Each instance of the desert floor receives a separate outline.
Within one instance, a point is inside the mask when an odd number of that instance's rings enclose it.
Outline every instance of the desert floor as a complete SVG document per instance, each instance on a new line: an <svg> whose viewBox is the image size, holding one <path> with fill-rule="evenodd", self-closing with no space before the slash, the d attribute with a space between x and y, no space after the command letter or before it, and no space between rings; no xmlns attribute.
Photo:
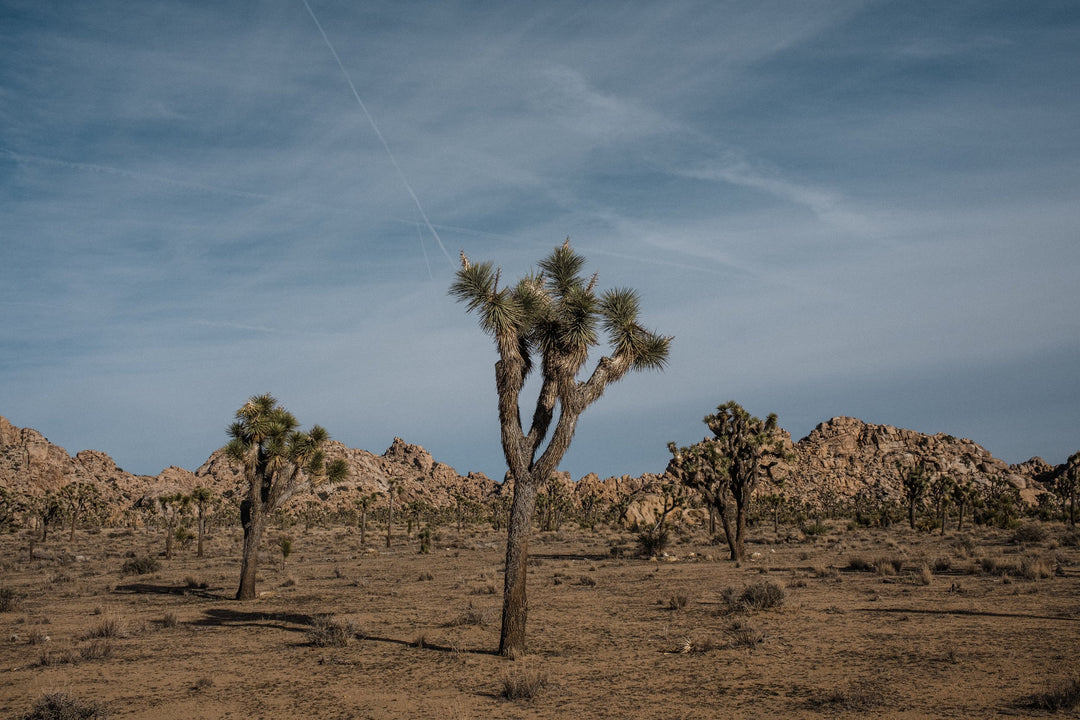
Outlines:
<svg viewBox="0 0 1080 720"><path fill-rule="evenodd" d="M21 717L48 692L106 705L109 718L461 718L971 717L1047 715L1030 704L1061 682L1080 678L1080 549L1067 527L1045 524L1045 537L1017 545L1012 531L977 529L943 536L891 529L852 529L838 521L823 535L807 538L793 528L752 528L749 560L738 568L701 535L675 542L659 560L632 557L633 535L606 530L535 533L531 547L529 655L513 660L497 657L503 535L483 529L439 529L431 554L418 554L418 541L400 532L390 550L371 532L365 549L355 528L289 529L294 548L284 568L271 529L260 573L259 600L232 601L239 574L240 532L219 528L201 560L186 548L150 575L121 574L125 560L162 551L161 536L113 529L54 534L31 561L28 533L0 536L0 586L15 591L14 607L0 613L0 717ZM729 602L757 583L771 583L785 594L779 607L739 609ZM315 630L326 623L349 631L343 645L319 645L334 634ZM516 684L533 693L525 699L505 699L504 688Z"/></svg>

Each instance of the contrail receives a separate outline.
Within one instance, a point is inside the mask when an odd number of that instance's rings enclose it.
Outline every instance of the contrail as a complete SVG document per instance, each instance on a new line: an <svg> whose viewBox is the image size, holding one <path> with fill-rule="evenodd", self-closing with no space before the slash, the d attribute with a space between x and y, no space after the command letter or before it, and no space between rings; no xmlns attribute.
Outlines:
<svg viewBox="0 0 1080 720"><path fill-rule="evenodd" d="M349 74L315 14L309 4L307 0L301 0L319 31L327 46L343 74L358 104L385 150L402 183L412 198L417 209L428 229L435 239L447 260L452 263L454 262L444 246L437 232L429 219L412 187L408 181L376 123L374 119L363 102Z"/></svg>
<svg viewBox="0 0 1080 720"><path fill-rule="evenodd" d="M426 250L426 246L424 242L420 223L416 222L415 225L423 254L429 277L433 281L433 277L429 260Z"/></svg>

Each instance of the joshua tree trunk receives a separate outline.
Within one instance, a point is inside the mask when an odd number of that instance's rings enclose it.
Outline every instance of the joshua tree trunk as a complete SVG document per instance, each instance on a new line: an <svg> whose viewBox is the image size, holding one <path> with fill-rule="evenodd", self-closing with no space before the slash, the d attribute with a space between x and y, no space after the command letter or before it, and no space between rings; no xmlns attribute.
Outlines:
<svg viewBox="0 0 1080 720"><path fill-rule="evenodd" d="M912 499L909 502L909 524L911 529L914 530L916 527L916 500Z"/></svg>
<svg viewBox="0 0 1080 720"><path fill-rule="evenodd" d="M506 552L502 620L500 644L500 654L506 655L523 650L525 646L527 611L526 589L528 546L532 518L534 514L538 482L516 483L510 517Z"/></svg>
<svg viewBox="0 0 1080 720"><path fill-rule="evenodd" d="M365 545L366 541L366 529L367 511L366 507L361 509L360 534L360 542L362 549Z"/></svg>
<svg viewBox="0 0 1080 720"><path fill-rule="evenodd" d="M250 600L255 598L256 577L258 562L258 554L265 521L265 517L262 511L261 503L243 500L240 508L242 525L244 530L243 553L240 584L236 596L236 600Z"/></svg>
<svg viewBox="0 0 1080 720"><path fill-rule="evenodd" d="M205 523L204 511L200 505L198 512L198 519L197 523L198 527L197 550L197 557L202 558L204 554L204 545Z"/></svg>
<svg viewBox="0 0 1080 720"><path fill-rule="evenodd" d="M393 501L391 496L388 505L387 527L386 544L386 548L390 548L391 546L392 529L393 519Z"/></svg>

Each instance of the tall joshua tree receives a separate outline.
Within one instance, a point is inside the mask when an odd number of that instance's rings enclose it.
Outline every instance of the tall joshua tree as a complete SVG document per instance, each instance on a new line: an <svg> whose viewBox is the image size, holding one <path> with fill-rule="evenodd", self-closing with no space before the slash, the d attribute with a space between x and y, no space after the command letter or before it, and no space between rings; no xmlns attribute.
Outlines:
<svg viewBox="0 0 1080 720"><path fill-rule="evenodd" d="M326 464L323 447L330 437L325 429L315 424L308 432L297 431L298 421L269 394L251 397L236 413L236 420L227 429L230 440L226 447L227 458L242 467L248 492L240 507L241 522L244 530L243 554L240 583L236 596L238 600L254 599L259 546L267 519L294 494L325 482L339 482L347 472L346 463L341 458Z"/></svg>
<svg viewBox="0 0 1080 720"><path fill-rule="evenodd" d="M493 337L499 355L495 373L502 447L514 488L508 532L500 644L499 653L505 656L524 652L527 613L526 570L529 532L539 486L550 477L569 448L580 414L601 396L608 384L618 380L631 370L664 368L672 339L647 330L638 323L638 296L633 290L619 288L596 295L596 274L590 280L581 274L586 259L570 249L569 240L539 263L539 269L511 285L500 286L500 272L489 262L471 264L465 254L449 293L478 315L482 330ZM529 428L522 423L519 399L527 377L534 366L538 359L542 380ZM611 352L601 358L586 379L577 378L587 363L590 349L599 344L599 329L607 333ZM556 416L555 426L545 447L544 442Z"/></svg>

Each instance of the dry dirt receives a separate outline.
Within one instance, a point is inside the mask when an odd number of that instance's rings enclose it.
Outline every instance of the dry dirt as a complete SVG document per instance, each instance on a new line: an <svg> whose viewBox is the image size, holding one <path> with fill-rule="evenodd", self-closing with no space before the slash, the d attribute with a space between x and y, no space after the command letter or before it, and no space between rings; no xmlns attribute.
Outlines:
<svg viewBox="0 0 1080 720"><path fill-rule="evenodd" d="M778 542L770 527L753 530L750 560L738 568L701 535L670 546L671 558L614 557L612 547L632 548L632 535L605 530L536 535L531 546L529 656L512 660L496 656L503 536L483 530L440 529L431 555L417 554L418 540L399 537L392 548L366 553L354 528L290 529L294 549L284 570L270 531L256 602L232 601L239 572L239 531L219 530L201 560L188 548L148 575L121 575L125 559L161 552L161 537L115 530L79 532L73 542L58 536L39 549L57 557L30 560L28 534L0 536L0 586L16 591L15 608L0 613L0 717L22 717L47 692L107 704L108 718L454 718L979 717L1044 715L1024 700L1080 673L1080 550L1064 526L1048 524L1045 540L1016 546L1008 531L977 530L940 537L897 528L852 530L838 522L823 536ZM726 600L763 581L784 590L783 604L771 609L734 610ZM319 646L312 632L323 614L355 633L344 645ZM508 683L533 683L533 697L511 700L502 696ZM900 572L850 569L896 558ZM1032 579L1006 574L1023 560ZM973 572L984 558L996 564L990 572Z"/></svg>

